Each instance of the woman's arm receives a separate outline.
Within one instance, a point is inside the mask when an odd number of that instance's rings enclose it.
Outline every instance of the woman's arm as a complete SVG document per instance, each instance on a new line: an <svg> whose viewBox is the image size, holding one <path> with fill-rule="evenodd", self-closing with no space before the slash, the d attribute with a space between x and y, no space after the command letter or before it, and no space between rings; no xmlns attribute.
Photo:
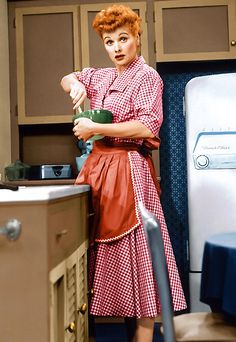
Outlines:
<svg viewBox="0 0 236 342"><path fill-rule="evenodd" d="M134 120L126 122L109 124L104 124L96 123L86 118L80 118L79 120L75 120L75 125L73 129L75 136L85 141L92 137L92 136L97 134L105 136L124 138L142 139L143 138L153 138L154 135L144 124L137 120Z"/></svg>
<svg viewBox="0 0 236 342"><path fill-rule="evenodd" d="M61 81L61 85L64 91L70 93L70 97L72 98L72 102L74 106L73 109L75 109L79 107L83 102L87 96L86 90L84 84L79 81L74 73L72 73L63 77Z"/></svg>

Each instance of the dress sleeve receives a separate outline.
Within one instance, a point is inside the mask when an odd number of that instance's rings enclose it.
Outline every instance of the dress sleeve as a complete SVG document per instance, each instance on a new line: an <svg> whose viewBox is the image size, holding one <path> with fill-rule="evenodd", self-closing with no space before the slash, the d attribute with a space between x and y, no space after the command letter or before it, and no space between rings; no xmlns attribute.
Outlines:
<svg viewBox="0 0 236 342"><path fill-rule="evenodd" d="M149 128L154 135L157 136L163 120L162 93L163 95L163 82L158 73L156 72L146 73L142 79L138 91L137 96L134 103L136 114L136 118L141 122L148 128Z"/></svg>
<svg viewBox="0 0 236 342"><path fill-rule="evenodd" d="M96 85L96 77L94 77L96 70L95 68L84 68L82 71L78 72L77 71L74 73L78 80L79 81L84 84L85 88L86 88L87 96L89 99L93 96L94 90L95 92L94 88Z"/></svg>

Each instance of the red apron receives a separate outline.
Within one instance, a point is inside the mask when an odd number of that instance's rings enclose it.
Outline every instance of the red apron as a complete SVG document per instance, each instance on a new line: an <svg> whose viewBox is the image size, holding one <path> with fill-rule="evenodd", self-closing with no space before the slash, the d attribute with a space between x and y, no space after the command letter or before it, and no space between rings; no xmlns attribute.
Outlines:
<svg viewBox="0 0 236 342"><path fill-rule="evenodd" d="M138 146L134 144L122 144L106 143L103 141L96 141L93 146L93 150L86 161L76 180L75 184L90 184L92 192L92 202L95 215L94 217L92 230L90 236L92 241L101 242L110 242L123 237L137 227L140 223L138 211L135 199L134 188L132 182L131 172L128 151L139 151L147 161L155 184L159 193L159 185L156 176L152 159L149 153Z"/></svg>

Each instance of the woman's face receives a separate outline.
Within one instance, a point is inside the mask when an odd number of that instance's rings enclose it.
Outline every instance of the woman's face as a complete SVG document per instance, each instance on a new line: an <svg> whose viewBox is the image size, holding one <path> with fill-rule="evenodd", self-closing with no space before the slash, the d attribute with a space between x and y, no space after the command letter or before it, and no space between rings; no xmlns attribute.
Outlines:
<svg viewBox="0 0 236 342"><path fill-rule="evenodd" d="M102 36L105 48L111 60L115 65L117 69L119 74L136 58L139 44L139 36L134 36L126 25L117 29L113 32L104 32Z"/></svg>

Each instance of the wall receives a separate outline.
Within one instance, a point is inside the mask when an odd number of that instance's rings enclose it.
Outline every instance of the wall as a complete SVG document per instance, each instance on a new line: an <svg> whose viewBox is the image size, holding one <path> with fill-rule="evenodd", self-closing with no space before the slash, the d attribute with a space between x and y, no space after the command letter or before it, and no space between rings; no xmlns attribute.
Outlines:
<svg viewBox="0 0 236 342"><path fill-rule="evenodd" d="M6 0L0 0L0 71L1 69L0 76L0 174L4 175L4 167L10 163L11 159L11 148L10 117L10 103L9 80L9 58L8 39L7 2Z"/></svg>

